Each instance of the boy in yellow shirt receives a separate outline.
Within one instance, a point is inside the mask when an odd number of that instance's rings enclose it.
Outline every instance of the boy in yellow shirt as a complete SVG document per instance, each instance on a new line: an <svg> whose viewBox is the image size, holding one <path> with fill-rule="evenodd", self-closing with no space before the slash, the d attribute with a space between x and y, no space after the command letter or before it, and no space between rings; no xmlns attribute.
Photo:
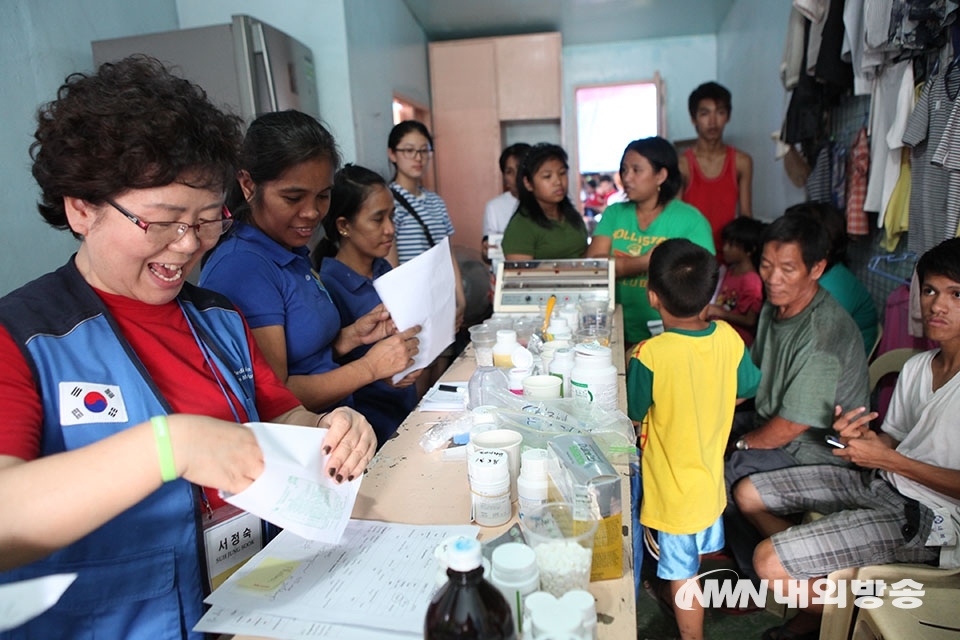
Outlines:
<svg viewBox="0 0 960 640"><path fill-rule="evenodd" d="M715 258L705 249L685 239L669 239L658 246L652 253L649 269L648 300L663 318L664 332L637 345L630 360L627 377L628 410L631 419L642 423L641 437L643 495L639 521L657 537L659 549L658 577L668 581L681 636L684 640L703 638L703 609L697 599L678 607L677 591L699 573L700 555L720 550L724 544L721 515L726 504L723 458L737 402L754 395L761 376L741 338L727 322L702 320L702 314L717 286L718 270ZM700 587L695 579L685 592Z"/></svg>

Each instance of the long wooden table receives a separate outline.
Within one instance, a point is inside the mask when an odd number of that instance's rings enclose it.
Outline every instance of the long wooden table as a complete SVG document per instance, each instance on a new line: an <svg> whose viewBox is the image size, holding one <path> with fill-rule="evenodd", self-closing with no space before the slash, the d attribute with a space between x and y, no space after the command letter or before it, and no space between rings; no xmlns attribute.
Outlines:
<svg viewBox="0 0 960 640"><path fill-rule="evenodd" d="M386 443L371 463L365 476L352 514L354 518L410 524L470 524L470 501L465 459L444 461L441 450L425 453L418 441L427 428L449 414L416 410L406 419L395 436ZM623 575L619 579L591 582L590 590L596 598L599 638L610 640L636 637L636 596L633 579L632 532L630 513L630 485L629 470L626 465L615 465L620 473L623 511ZM625 411L626 399L621 315L619 308L614 316L611 343L613 361L619 372L618 397L621 409ZM443 381L467 381L475 368L475 360L469 348L454 361L442 377ZM499 527L481 527L480 540L495 538L517 522L515 503L511 522Z"/></svg>
<svg viewBox="0 0 960 640"><path fill-rule="evenodd" d="M465 460L443 461L441 450L426 454L419 444L419 439L429 426L443 418L444 413L414 411L401 426L396 436L387 442L371 464L362 484L353 513L354 518L380 520L412 524L464 524L470 521L470 501ZM632 535L630 513L630 485L629 470L626 465L615 465L620 473L623 511L623 575L620 579L592 582L589 589L597 599L596 605L599 619L598 632L600 638L620 639L636 637L636 596L633 579ZM619 309L614 318L614 329L611 344L613 359L619 370L618 397L621 409L625 411L626 399L622 334ZM472 351L468 348L451 366L443 376L444 381L467 381L476 367ZM480 540L495 538L517 522L515 505L511 522L499 527L481 527Z"/></svg>

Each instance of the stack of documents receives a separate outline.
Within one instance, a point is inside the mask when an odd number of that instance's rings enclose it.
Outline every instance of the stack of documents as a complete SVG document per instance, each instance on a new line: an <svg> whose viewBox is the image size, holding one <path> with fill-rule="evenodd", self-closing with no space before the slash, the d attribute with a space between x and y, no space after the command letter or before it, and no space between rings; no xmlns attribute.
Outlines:
<svg viewBox="0 0 960 640"><path fill-rule="evenodd" d="M420 411L463 411L465 407L465 401L467 393L467 382L438 382L424 395L419 407Z"/></svg>
<svg viewBox="0 0 960 640"><path fill-rule="evenodd" d="M287 531L283 532L243 566L204 601L212 606L194 630L211 633L240 633L281 638L385 639L422 637L426 610L437 588L438 565L433 552L448 537L460 535L475 537L480 529L474 526L422 526L351 520L338 545L303 539Z"/></svg>

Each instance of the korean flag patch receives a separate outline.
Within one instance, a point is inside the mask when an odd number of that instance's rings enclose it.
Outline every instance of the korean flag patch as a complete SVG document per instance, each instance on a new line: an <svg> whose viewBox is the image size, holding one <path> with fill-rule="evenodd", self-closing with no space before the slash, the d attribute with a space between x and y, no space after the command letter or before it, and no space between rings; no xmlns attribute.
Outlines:
<svg viewBox="0 0 960 640"><path fill-rule="evenodd" d="M62 426L68 426L93 423L124 423L129 421L119 386L84 382L59 382L60 421Z"/></svg>

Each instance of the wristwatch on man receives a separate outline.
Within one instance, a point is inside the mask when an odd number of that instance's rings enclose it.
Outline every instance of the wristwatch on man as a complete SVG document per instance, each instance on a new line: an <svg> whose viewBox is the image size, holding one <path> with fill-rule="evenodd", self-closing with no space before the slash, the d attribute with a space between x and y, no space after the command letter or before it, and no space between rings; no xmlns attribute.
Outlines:
<svg viewBox="0 0 960 640"><path fill-rule="evenodd" d="M739 438L735 443L735 450L746 451L750 449L749 445L745 438Z"/></svg>

